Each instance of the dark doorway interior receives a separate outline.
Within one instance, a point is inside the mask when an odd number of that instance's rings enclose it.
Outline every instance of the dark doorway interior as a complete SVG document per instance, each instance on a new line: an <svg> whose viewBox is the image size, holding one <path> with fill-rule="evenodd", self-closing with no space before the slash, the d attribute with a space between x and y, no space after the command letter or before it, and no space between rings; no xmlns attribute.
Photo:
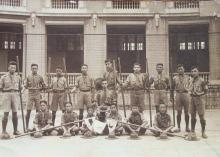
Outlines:
<svg viewBox="0 0 220 157"><path fill-rule="evenodd" d="M172 57L172 65L175 69L177 64L182 64L185 66L185 70L189 73L192 66L198 66L201 72L209 72L209 49L208 44L209 46L208 39L208 25L204 24L200 24L202 25L173 25L169 26L169 41L170 53L170 57Z"/></svg>
<svg viewBox="0 0 220 157"><path fill-rule="evenodd" d="M142 72L146 72L146 65L145 61L146 55L146 45L145 30L145 26L131 26L123 25L117 26L113 25L109 25L108 27L107 25L107 58L117 60L118 57L120 57L122 70L123 73L129 73L133 72L133 65L135 62L139 62L142 66Z"/></svg>
<svg viewBox="0 0 220 157"><path fill-rule="evenodd" d="M9 60L10 61L16 61L16 56L19 56L19 65L20 71L22 71L22 67L23 51L23 27L22 25L14 24L0 24L0 72L6 72L7 70Z"/></svg>
<svg viewBox="0 0 220 157"><path fill-rule="evenodd" d="M66 60L67 72L70 73L78 73L80 72L80 68L83 63L84 49L83 45L84 41L83 36L83 26L47 26L47 51L48 57L51 57L51 72L55 72L55 70L56 66L60 66L63 67L62 57L63 58L64 56Z"/></svg>

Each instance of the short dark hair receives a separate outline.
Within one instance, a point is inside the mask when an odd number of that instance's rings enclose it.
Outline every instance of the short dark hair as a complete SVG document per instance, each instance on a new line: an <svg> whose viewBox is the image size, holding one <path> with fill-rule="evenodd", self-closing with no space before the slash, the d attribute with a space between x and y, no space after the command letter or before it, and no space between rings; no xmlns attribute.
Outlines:
<svg viewBox="0 0 220 157"><path fill-rule="evenodd" d="M82 67L84 66L88 67L88 65L86 64L82 64L81 68Z"/></svg>
<svg viewBox="0 0 220 157"><path fill-rule="evenodd" d="M137 65L141 67L141 64L137 62L136 61L133 65L133 66Z"/></svg>
<svg viewBox="0 0 220 157"><path fill-rule="evenodd" d="M181 67L183 67L184 69L184 65L182 64L178 64L177 67L177 69Z"/></svg>
<svg viewBox="0 0 220 157"><path fill-rule="evenodd" d="M40 104L43 103L47 105L47 101L46 100L42 100L41 99Z"/></svg>
<svg viewBox="0 0 220 157"><path fill-rule="evenodd" d="M100 81L104 82L102 81L106 81L108 80L104 78Z"/></svg>
<svg viewBox="0 0 220 157"><path fill-rule="evenodd" d="M31 67L36 66L38 67L38 64L34 63L33 64L32 62Z"/></svg>
<svg viewBox="0 0 220 157"><path fill-rule="evenodd" d="M192 66L191 68L191 72L194 68L195 69L199 70L198 66Z"/></svg>
<svg viewBox="0 0 220 157"><path fill-rule="evenodd" d="M71 104L69 105L73 106L72 103L73 102L65 102L64 106L66 107L67 104Z"/></svg>
<svg viewBox="0 0 220 157"><path fill-rule="evenodd" d="M9 63L9 67L11 65L16 65L18 64L14 61L10 61Z"/></svg>
<svg viewBox="0 0 220 157"><path fill-rule="evenodd" d="M113 60L111 59L106 59L105 62L106 63L111 62L109 63L113 63Z"/></svg>
<svg viewBox="0 0 220 157"><path fill-rule="evenodd" d="M157 63L156 66L163 66L163 63Z"/></svg>
<svg viewBox="0 0 220 157"><path fill-rule="evenodd" d="M57 66L56 69L60 69L62 70L64 69L60 66Z"/></svg>

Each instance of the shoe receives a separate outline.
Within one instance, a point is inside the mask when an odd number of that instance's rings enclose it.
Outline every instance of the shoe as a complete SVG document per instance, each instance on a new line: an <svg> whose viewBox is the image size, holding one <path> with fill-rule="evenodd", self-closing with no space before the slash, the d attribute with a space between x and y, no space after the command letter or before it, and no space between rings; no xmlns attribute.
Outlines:
<svg viewBox="0 0 220 157"><path fill-rule="evenodd" d="M181 131L181 129L179 128L177 128L172 131L176 133L182 132Z"/></svg>
<svg viewBox="0 0 220 157"><path fill-rule="evenodd" d="M22 134L18 131L14 131L13 135L20 135Z"/></svg>
<svg viewBox="0 0 220 157"><path fill-rule="evenodd" d="M7 132L3 132L1 136L1 139L9 139L10 137L10 136Z"/></svg>
<svg viewBox="0 0 220 157"><path fill-rule="evenodd" d="M190 132L190 129L188 128L185 129L186 132Z"/></svg>
<svg viewBox="0 0 220 157"><path fill-rule="evenodd" d="M205 132L202 132L202 138L207 139L208 137Z"/></svg>

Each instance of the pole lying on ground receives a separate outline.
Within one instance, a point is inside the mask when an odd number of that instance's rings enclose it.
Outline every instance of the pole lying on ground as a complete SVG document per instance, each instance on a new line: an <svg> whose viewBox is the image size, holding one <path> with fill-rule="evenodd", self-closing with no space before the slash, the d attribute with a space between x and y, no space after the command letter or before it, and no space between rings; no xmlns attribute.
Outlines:
<svg viewBox="0 0 220 157"><path fill-rule="evenodd" d="M68 77L67 72L66 65L66 61L64 57L63 58L64 71L67 84L67 92L69 100L69 102L71 102L72 104L71 97L69 89Z"/></svg>
<svg viewBox="0 0 220 157"><path fill-rule="evenodd" d="M126 113L125 100L123 87L121 89L122 99L124 114L125 119L126 117ZM121 74L121 64L120 59L118 56L118 61L119 71L120 79L122 75Z"/></svg>
<svg viewBox="0 0 220 157"><path fill-rule="evenodd" d="M51 57L49 57L48 60L48 65L47 74L47 78L48 90L49 90L50 79L48 78L50 78L51 64ZM50 91L48 91L48 100L48 104L50 104Z"/></svg>
<svg viewBox="0 0 220 157"><path fill-rule="evenodd" d="M148 89L147 94L148 92L148 96L149 100L148 98L149 102L149 109L150 123L151 128L152 126L152 110L151 106L152 108L151 103L151 97L150 92L151 92L149 83L148 85L147 82L148 84L150 80L149 73L148 61L146 57L146 71L147 69L148 82L146 80L145 85L145 90L147 88Z"/></svg>
<svg viewBox="0 0 220 157"><path fill-rule="evenodd" d="M151 127L152 128L148 127L143 127L140 125L128 123L120 121L117 121L122 124L127 125L138 127L141 127L151 131L155 131L158 132L163 133L163 131L157 130ZM168 132L165 133L168 135L174 136L178 137L185 138L185 136L180 135Z"/></svg>
<svg viewBox="0 0 220 157"><path fill-rule="evenodd" d="M58 126L51 127L46 129L38 130L26 133L19 135L14 136L14 138L16 138L28 135L40 132L47 131L53 129L60 128L60 127L72 124L76 124L80 122L83 122L85 120L80 120L78 121L66 123Z"/></svg>
<svg viewBox="0 0 220 157"><path fill-rule="evenodd" d="M172 60L172 56L170 56L170 62L169 60L170 68L170 96L172 101L173 115L173 123L175 127L175 107L174 104L175 106L174 101L174 86L173 82L174 84L173 79L173 73Z"/></svg>
<svg viewBox="0 0 220 157"><path fill-rule="evenodd" d="M20 77L20 69L19 65L20 67L19 62L19 58L20 57L16 56L17 69L19 77L19 94L20 98L21 112L22 116L23 128L24 133L26 130L25 126L25 122L24 115L23 106L22 101L23 103L22 98L22 85L21 87L22 84L21 79L22 81L22 77Z"/></svg>

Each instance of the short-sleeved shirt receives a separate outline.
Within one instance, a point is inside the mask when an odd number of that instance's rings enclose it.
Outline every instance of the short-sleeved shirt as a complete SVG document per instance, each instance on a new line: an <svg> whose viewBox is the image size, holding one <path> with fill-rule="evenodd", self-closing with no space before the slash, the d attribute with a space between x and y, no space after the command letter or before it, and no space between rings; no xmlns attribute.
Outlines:
<svg viewBox="0 0 220 157"><path fill-rule="evenodd" d="M37 124L39 128L42 128L48 125L48 124L52 124L52 116L51 111L50 113L47 109L46 111L41 111L40 109L40 111L36 113L34 121L34 124Z"/></svg>
<svg viewBox="0 0 220 157"><path fill-rule="evenodd" d="M77 121L78 120L78 116L77 113L73 112L67 113L69 112L65 112L62 114L61 121L61 125L68 123ZM71 125L66 125L66 127L70 127L74 125L75 124L69 124Z"/></svg>
<svg viewBox="0 0 220 157"><path fill-rule="evenodd" d="M145 88L145 87L148 83L148 79L147 74L139 73L137 74L133 73L128 76L126 81L125 82L125 86L130 87L132 89L137 90L141 90Z"/></svg>
<svg viewBox="0 0 220 157"><path fill-rule="evenodd" d="M30 90L41 90L41 89L46 87L45 83L43 79L43 77L38 74L35 75L31 74L33 75L28 75L27 79L26 77L25 88L26 88Z"/></svg>
<svg viewBox="0 0 220 157"><path fill-rule="evenodd" d="M107 118L112 119L119 121L123 120L122 119L122 117L119 113L113 114L110 112L107 116Z"/></svg>
<svg viewBox="0 0 220 157"><path fill-rule="evenodd" d="M92 90L95 86L94 85L94 81L90 76L86 75L82 75L77 78L77 82L76 87L80 89L78 90L85 91Z"/></svg>
<svg viewBox="0 0 220 157"><path fill-rule="evenodd" d="M171 126L171 118L169 114L165 113L166 114L157 113L154 119L154 125L163 130L164 130Z"/></svg>
<svg viewBox="0 0 220 157"><path fill-rule="evenodd" d="M67 87L67 82L65 78L66 77L60 76L62 77L55 77L52 79L51 88L55 91L64 91Z"/></svg>
<svg viewBox="0 0 220 157"><path fill-rule="evenodd" d="M108 89L115 89L116 84L119 83L120 83L118 75L118 72L113 70L111 71L107 71L103 74L103 78L107 80L108 86L107 84Z"/></svg>
<svg viewBox="0 0 220 157"><path fill-rule="evenodd" d="M95 98L99 105L103 105L107 103L108 104L113 104L111 103L116 102L116 97L114 97L114 96L110 90L108 89L104 89L102 90L97 93L96 94Z"/></svg>
<svg viewBox="0 0 220 157"><path fill-rule="evenodd" d="M4 91L15 90L19 91L17 90L19 90L19 86L20 76L14 73L13 75L9 73L8 73L4 75L3 75L1 79L0 80L0 89Z"/></svg>
<svg viewBox="0 0 220 157"><path fill-rule="evenodd" d="M138 125L142 125L144 121L144 118L142 114L140 113L134 113L132 112L129 117L128 120L129 123ZM133 126L131 125L130 127L136 130L138 127L137 126Z"/></svg>
<svg viewBox="0 0 220 157"><path fill-rule="evenodd" d="M191 79L190 83L191 87L190 86L191 92L191 94L196 96L197 95L201 95L205 94L208 89L207 83L205 82L203 78L199 77Z"/></svg>
<svg viewBox="0 0 220 157"><path fill-rule="evenodd" d="M154 88L157 90L165 90L169 89L169 83L170 85L169 80L169 78L162 73L163 74L158 74L154 77L151 77L150 82L150 83L154 83Z"/></svg>
<svg viewBox="0 0 220 157"><path fill-rule="evenodd" d="M186 75L176 75L178 76L174 76L173 81L174 81L173 84L174 82L174 87L177 92L188 92L190 83L189 80L190 82L190 77Z"/></svg>

